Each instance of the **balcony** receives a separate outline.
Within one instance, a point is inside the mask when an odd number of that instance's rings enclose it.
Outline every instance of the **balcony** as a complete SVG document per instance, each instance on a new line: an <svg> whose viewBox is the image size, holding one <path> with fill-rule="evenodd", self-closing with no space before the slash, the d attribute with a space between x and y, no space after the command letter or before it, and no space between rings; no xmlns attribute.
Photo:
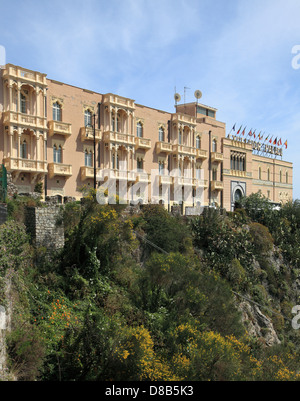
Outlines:
<svg viewBox="0 0 300 401"><path fill-rule="evenodd" d="M89 127L81 127L80 131L81 139L82 142L86 140L94 140L94 132L93 128ZM102 134L101 130L97 129L95 129L95 138L96 142L98 142L102 140Z"/></svg>
<svg viewBox="0 0 300 401"><path fill-rule="evenodd" d="M111 169L104 169L106 170L97 171L97 179L101 181L105 181L108 179L115 179L119 181L135 182L137 173L134 171L123 170Z"/></svg>
<svg viewBox="0 0 300 401"><path fill-rule="evenodd" d="M193 178L187 177L174 177L174 184L184 186L193 186Z"/></svg>
<svg viewBox="0 0 300 401"><path fill-rule="evenodd" d="M30 172L35 173L46 173L47 171L47 161L42 161L26 159L10 157L4 159L4 165L8 171Z"/></svg>
<svg viewBox="0 0 300 401"><path fill-rule="evenodd" d="M159 185L172 185L173 181L173 177L172 176L164 175L159 175Z"/></svg>
<svg viewBox="0 0 300 401"><path fill-rule="evenodd" d="M214 162L219 162L217 163L223 162L223 155L222 153L212 152L211 155L211 161Z"/></svg>
<svg viewBox="0 0 300 401"><path fill-rule="evenodd" d="M48 164L48 171L49 177L50 179L54 177L55 176L63 176L68 178L68 177L72 176L72 166L70 165L59 163L54 163L54 162Z"/></svg>
<svg viewBox="0 0 300 401"><path fill-rule="evenodd" d="M233 176L240 177L244 177L242 178L246 177L247 174L246 171L234 170L230 170L230 174Z"/></svg>
<svg viewBox="0 0 300 401"><path fill-rule="evenodd" d="M43 74L38 72L25 69L11 64L7 64L4 69L3 72L3 77L12 77L16 79L20 79L25 82L32 83L38 83L47 86L46 78L46 74Z"/></svg>
<svg viewBox="0 0 300 401"><path fill-rule="evenodd" d="M94 177L94 168L92 167L82 166L81 169L81 180L84 181L87 179L93 179ZM96 177L97 177L100 171L100 170L98 167L96 170Z"/></svg>
<svg viewBox="0 0 300 401"><path fill-rule="evenodd" d="M172 122L179 124L179 123L184 125L191 126L196 126L197 121L196 118L191 116L187 114L180 113L176 113L172 115Z"/></svg>
<svg viewBox="0 0 300 401"><path fill-rule="evenodd" d="M165 153L169 154L172 153L172 144L170 143L159 141L160 142L156 142L156 152L157 154L161 153Z"/></svg>
<svg viewBox="0 0 300 401"><path fill-rule="evenodd" d="M139 183L150 183L151 181L151 175L147 173L141 172L137 172L136 175L136 182Z"/></svg>
<svg viewBox="0 0 300 401"><path fill-rule="evenodd" d="M47 127L46 122L46 118L34 116L32 115L20 113L18 112L8 111L3 113L3 124L6 125L19 125L23 127L41 129L46 129Z"/></svg>
<svg viewBox="0 0 300 401"><path fill-rule="evenodd" d="M207 159L208 157L208 152L205 150L200 149L196 149L196 155L197 159Z"/></svg>
<svg viewBox="0 0 300 401"><path fill-rule="evenodd" d="M105 95L104 94L103 103L105 105L109 105L107 104L118 106L124 108L133 110L135 109L135 105L134 100L109 93Z"/></svg>
<svg viewBox="0 0 300 401"><path fill-rule="evenodd" d="M56 135L54 134L62 135L67 137L71 135L72 133L72 129L71 131L72 125L72 124L59 121L55 121L53 120L48 122L49 134L51 136Z"/></svg>
<svg viewBox="0 0 300 401"><path fill-rule="evenodd" d="M211 190L214 191L219 191L224 189L224 185L223 182L219 181L212 181L211 184Z"/></svg>
<svg viewBox="0 0 300 401"><path fill-rule="evenodd" d="M117 143L125 145L131 145L135 146L135 136L123 133L114 132L110 131L106 131L105 133L104 131L103 139L105 143Z"/></svg>
<svg viewBox="0 0 300 401"><path fill-rule="evenodd" d="M135 140L135 148L138 149L143 149L147 150L151 149L151 140L146 138L136 137Z"/></svg>
<svg viewBox="0 0 300 401"><path fill-rule="evenodd" d="M172 152L176 154L181 154L189 156L196 156L197 154L197 152L196 148L184 145L176 144L174 145L172 145Z"/></svg>
<svg viewBox="0 0 300 401"><path fill-rule="evenodd" d="M208 188L208 182L207 180L194 178L193 181L193 186L197 187Z"/></svg>

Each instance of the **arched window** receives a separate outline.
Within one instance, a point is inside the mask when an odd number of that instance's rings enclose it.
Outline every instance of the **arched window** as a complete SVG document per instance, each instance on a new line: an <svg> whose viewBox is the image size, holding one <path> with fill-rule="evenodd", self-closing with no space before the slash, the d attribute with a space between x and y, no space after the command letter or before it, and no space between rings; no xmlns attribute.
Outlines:
<svg viewBox="0 0 300 401"><path fill-rule="evenodd" d="M54 102L56 103L53 103L53 120L56 121L62 121L62 117L61 106L58 102Z"/></svg>
<svg viewBox="0 0 300 401"><path fill-rule="evenodd" d="M286 170L286 183L288 183L288 172Z"/></svg>
<svg viewBox="0 0 300 401"><path fill-rule="evenodd" d="M268 167L267 172L267 180L270 181L270 170Z"/></svg>
<svg viewBox="0 0 300 401"><path fill-rule="evenodd" d="M178 136L178 143L181 144L182 144L182 133L181 129L179 129Z"/></svg>
<svg viewBox="0 0 300 401"><path fill-rule="evenodd" d="M262 172L261 167L259 167L258 172L258 179L262 180L260 179L262 179Z"/></svg>
<svg viewBox="0 0 300 401"><path fill-rule="evenodd" d="M139 121L137 124L137 137L138 137L142 138L143 136L143 127L141 122Z"/></svg>
<svg viewBox="0 0 300 401"><path fill-rule="evenodd" d="M234 201L237 202L241 200L239 199L241 199L243 195L241 190L239 189L238 188L235 192L234 197Z"/></svg>
<svg viewBox="0 0 300 401"><path fill-rule="evenodd" d="M92 159L92 151L85 150L85 166L88 167L92 167L93 164Z"/></svg>
<svg viewBox="0 0 300 401"><path fill-rule="evenodd" d="M217 143L216 139L213 139L212 144L212 152L217 152Z"/></svg>
<svg viewBox="0 0 300 401"><path fill-rule="evenodd" d="M159 140L160 142L164 142L165 138L164 137L164 130L161 126L159 129Z"/></svg>
<svg viewBox="0 0 300 401"><path fill-rule="evenodd" d="M27 159L28 158L27 153L27 143L25 139L21 144L20 147L20 157L24 159Z"/></svg>
<svg viewBox="0 0 300 401"><path fill-rule="evenodd" d="M84 115L84 125L85 127L90 126L92 126L92 112L89 110L85 110Z"/></svg>
<svg viewBox="0 0 300 401"><path fill-rule="evenodd" d="M61 163L62 161L62 147L60 146L54 145L53 148L53 159L54 163Z"/></svg>
<svg viewBox="0 0 300 401"><path fill-rule="evenodd" d="M27 112L27 101L26 97L22 92L20 95L20 109L21 113L22 113L26 114Z"/></svg>
<svg viewBox="0 0 300 401"><path fill-rule="evenodd" d="M163 175L164 167L164 162L160 161L159 162L159 175Z"/></svg>
<svg viewBox="0 0 300 401"><path fill-rule="evenodd" d="M201 141L199 136L197 136L196 139L196 149L200 149L201 147Z"/></svg>

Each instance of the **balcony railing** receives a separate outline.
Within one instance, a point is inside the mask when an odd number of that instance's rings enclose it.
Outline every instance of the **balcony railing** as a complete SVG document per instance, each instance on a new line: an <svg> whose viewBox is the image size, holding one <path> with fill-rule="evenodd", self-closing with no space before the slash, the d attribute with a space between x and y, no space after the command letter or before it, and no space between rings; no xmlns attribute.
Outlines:
<svg viewBox="0 0 300 401"><path fill-rule="evenodd" d="M151 149L151 140L146 138L136 137L135 140L135 145L136 149L143 149L147 150Z"/></svg>
<svg viewBox="0 0 300 401"><path fill-rule="evenodd" d="M211 155L211 161L214 162L223 162L223 155L222 153L212 152Z"/></svg>
<svg viewBox="0 0 300 401"><path fill-rule="evenodd" d="M134 100L109 93L109 94L104 95L103 102L104 105L109 104L117 105L118 106L122 106L126 108L135 109L135 107Z"/></svg>
<svg viewBox="0 0 300 401"><path fill-rule="evenodd" d="M65 136L70 136L72 133L72 125L71 123L67 123L53 120L48 122L49 134L51 136L57 134Z"/></svg>
<svg viewBox="0 0 300 401"><path fill-rule="evenodd" d="M151 182L151 175L147 173L141 172L137 172L136 175L136 182L144 183L148 183Z"/></svg>
<svg viewBox="0 0 300 401"><path fill-rule="evenodd" d="M159 178L159 184L161 185L163 184L168 185L172 185L173 181L173 177L172 176L164 175L160 175Z"/></svg>
<svg viewBox="0 0 300 401"><path fill-rule="evenodd" d="M97 172L97 177L100 181L104 181L108 178L111 179L115 179L121 181L126 180L124 181L131 182L135 182L136 180L136 174L138 174L134 171L123 170L111 169L105 169Z"/></svg>
<svg viewBox="0 0 300 401"><path fill-rule="evenodd" d="M219 181L212 181L211 183L211 187L212 191L221 190L223 190L224 186L223 182Z"/></svg>
<svg viewBox="0 0 300 401"><path fill-rule="evenodd" d="M47 172L47 161L43 161L27 159L19 158L9 157L5 159L4 160L4 164L8 171L32 172L45 173Z"/></svg>
<svg viewBox="0 0 300 401"><path fill-rule="evenodd" d="M174 184L185 186L193 186L193 178L187 177L174 177Z"/></svg>
<svg viewBox="0 0 300 401"><path fill-rule="evenodd" d="M46 79L46 75L38 72L29 70L16 66L9 64L8 64L3 71L3 76L9 76L22 79L22 81L34 82L36 83L37 82L46 86L47 84Z"/></svg>
<svg viewBox="0 0 300 401"><path fill-rule="evenodd" d="M208 152L205 150L200 149L196 149L196 153L197 151L196 155L197 159L207 159L208 156Z"/></svg>
<svg viewBox="0 0 300 401"><path fill-rule="evenodd" d="M207 188L208 186L208 182L207 180L194 178L193 181L193 185L196 187L200 187Z"/></svg>
<svg viewBox="0 0 300 401"><path fill-rule="evenodd" d="M93 167L83 166L81 168L81 180L84 181L84 180L94 178L94 169ZM98 168L96 168L96 178L101 170Z"/></svg>
<svg viewBox="0 0 300 401"><path fill-rule="evenodd" d="M23 126L36 128L45 129L47 128L46 122L46 118L31 115L27 114L20 113L18 112L8 111L3 113L4 119L3 117L3 121L4 125L15 124L21 125Z"/></svg>
<svg viewBox="0 0 300 401"><path fill-rule="evenodd" d="M112 142L117 143L130 145L134 145L135 147L135 136L123 133L121 133L110 131L106 131L103 136L104 142Z"/></svg>
<svg viewBox="0 0 300 401"><path fill-rule="evenodd" d="M90 127L81 127L80 131L81 133L81 141L90 140L94 140L94 129ZM96 142L102 140L102 133L100 129L95 129L95 138Z"/></svg>
<svg viewBox="0 0 300 401"><path fill-rule="evenodd" d="M196 156L197 152L196 148L194 148L189 146L178 144L174 144L176 145L172 145L172 152L178 154L184 154L190 156Z"/></svg>
<svg viewBox="0 0 300 401"><path fill-rule="evenodd" d="M167 154L171 153L173 148L172 149L172 144L170 143L160 141L156 143L156 152L157 154L162 153L167 153Z"/></svg>
<svg viewBox="0 0 300 401"><path fill-rule="evenodd" d="M68 177L72 176L72 166L67 164L57 163L52 162L54 163L48 163L48 169L49 177L50 179L54 177L55 176L63 176Z"/></svg>

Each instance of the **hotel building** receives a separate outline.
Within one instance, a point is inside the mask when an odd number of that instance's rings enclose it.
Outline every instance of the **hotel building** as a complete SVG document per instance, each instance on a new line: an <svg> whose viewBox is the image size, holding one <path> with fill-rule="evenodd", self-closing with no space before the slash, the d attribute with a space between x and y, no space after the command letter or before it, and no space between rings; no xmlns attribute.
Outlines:
<svg viewBox="0 0 300 401"><path fill-rule="evenodd" d="M293 165L281 158L259 155L253 148L253 143L226 135L226 124L217 120L217 109L196 102L176 105L174 114L138 104L132 99L110 93L102 94L73 86L47 78L46 74L7 64L1 69L0 96L0 161L12 174L12 178L20 193L32 192L38 182L42 182L44 196L74 197L78 199L82 197L82 188L94 187L94 171L97 176L97 188L113 182L117 192L124 201L162 202L169 206L180 203L185 207L216 205L232 211L235 201L242 196L260 191L274 203L282 203L292 198Z"/></svg>

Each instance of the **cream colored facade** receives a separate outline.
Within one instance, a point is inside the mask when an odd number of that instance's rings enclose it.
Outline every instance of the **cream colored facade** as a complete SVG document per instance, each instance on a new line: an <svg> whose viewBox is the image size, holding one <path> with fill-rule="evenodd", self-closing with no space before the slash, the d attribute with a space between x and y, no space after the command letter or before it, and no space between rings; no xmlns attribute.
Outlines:
<svg viewBox="0 0 300 401"><path fill-rule="evenodd" d="M44 182L44 196L71 196L79 199L82 195L81 188L94 186L94 160L96 160L97 186L104 187L113 181L117 192L124 201L162 202L169 206L183 202L183 206L216 205L232 210L235 199L242 195L248 195L259 190L273 202L278 203L292 199L292 186L293 170L292 163L272 158L255 155L250 144L241 141L226 138L226 125L216 119L216 109L195 102L176 106L176 112L172 113L137 104L134 100L110 93L100 94L49 79L44 74L8 64L2 71L0 90L0 160L11 173L20 193L32 192L39 181Z"/></svg>

